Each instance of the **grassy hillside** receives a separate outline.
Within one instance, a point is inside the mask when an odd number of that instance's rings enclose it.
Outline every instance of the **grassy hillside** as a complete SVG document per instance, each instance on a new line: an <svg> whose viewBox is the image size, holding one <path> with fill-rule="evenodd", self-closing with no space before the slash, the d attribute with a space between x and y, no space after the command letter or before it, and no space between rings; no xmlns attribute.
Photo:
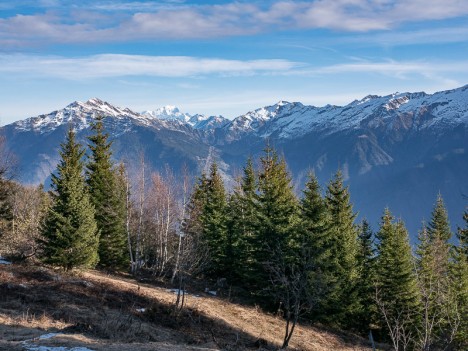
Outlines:
<svg viewBox="0 0 468 351"><path fill-rule="evenodd" d="M0 265L0 350L54 350L45 346L64 347L55 350L93 350L98 351L111 350L212 350L277 349L282 339L284 324L282 318L262 312L259 308L242 306L201 292L189 293L186 298L186 308L178 317L174 316L172 308L177 295L168 289L148 283L137 282L130 277L112 276L95 271L90 271L72 274L64 274L46 268L20 265ZM312 327L300 325L292 339L290 349L303 350L367 350L366 341L349 335L339 335Z"/></svg>

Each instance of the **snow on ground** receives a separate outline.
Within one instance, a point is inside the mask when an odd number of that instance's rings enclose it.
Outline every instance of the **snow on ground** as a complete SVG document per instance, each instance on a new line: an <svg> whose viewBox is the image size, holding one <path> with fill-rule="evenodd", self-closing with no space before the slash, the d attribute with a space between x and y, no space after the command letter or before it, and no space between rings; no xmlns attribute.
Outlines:
<svg viewBox="0 0 468 351"><path fill-rule="evenodd" d="M6 260L2 257L0 255L0 265L2 264L7 265L11 264L11 262Z"/></svg>
<svg viewBox="0 0 468 351"><path fill-rule="evenodd" d="M55 337L61 335L60 333L49 333L41 335L37 338L23 341L22 343L24 350L29 351L95 351L85 347L73 347L53 346L37 346L30 343L41 340L47 340Z"/></svg>

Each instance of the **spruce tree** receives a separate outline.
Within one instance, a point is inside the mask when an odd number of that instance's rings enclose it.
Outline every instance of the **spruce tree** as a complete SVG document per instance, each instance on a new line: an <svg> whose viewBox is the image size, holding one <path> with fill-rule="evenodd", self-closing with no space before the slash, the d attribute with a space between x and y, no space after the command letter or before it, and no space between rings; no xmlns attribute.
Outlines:
<svg viewBox="0 0 468 351"><path fill-rule="evenodd" d="M278 157L277 153L270 147L266 147L264 154L260 159L261 169L258 178L258 192L256 195L257 226L254 241L256 249L254 266L255 266L256 293L261 293L265 288L269 281L270 270L267 266L274 265L277 260L283 262L287 265L295 260L291 245L297 228L298 212L298 202L293 190L291 183L291 178L287 170L286 162Z"/></svg>
<svg viewBox="0 0 468 351"><path fill-rule="evenodd" d="M454 338L454 349L463 350L468 349L468 240L468 210L464 212L463 218L465 222L464 228L458 228L457 236L458 240L458 244L452 252L453 256L453 262L451 271L452 281L452 289L455 293L455 301L459 319L459 325Z"/></svg>
<svg viewBox="0 0 468 351"><path fill-rule="evenodd" d="M376 276L376 297L382 329L387 331L389 337L398 351L400 344L407 342L416 331L419 309L419 295L412 254L407 231L401 221L394 222L394 218L387 208L382 218L380 228L376 236L378 242L375 268Z"/></svg>
<svg viewBox="0 0 468 351"><path fill-rule="evenodd" d="M84 150L75 140L75 133L70 127L65 143L61 144L62 149L60 152L61 160L57 168L57 174L52 174L53 206L49 209L46 220L42 229L42 234L45 239L42 243L44 244L44 262L62 267L67 270L77 267L94 267L98 261L99 232L94 217L95 212L94 207L90 200L83 175L83 160Z"/></svg>
<svg viewBox="0 0 468 351"><path fill-rule="evenodd" d="M256 229L256 223L257 219L255 207L256 181L252 160L249 158L244 169L243 176L238 183L229 199L229 204L228 235L232 244L231 260L232 269L235 274L235 278L247 288L251 286L254 280L255 245L254 241Z"/></svg>
<svg viewBox="0 0 468 351"><path fill-rule="evenodd" d="M95 208L95 220L100 231L99 254L99 264L108 269L116 269L125 267L128 263L127 240L125 226L125 200L121 194L123 192L118 187L118 173L113 164L111 157L111 142L108 141L108 134L104 133L103 118L98 116L95 122L91 124L91 130L95 133L88 138L90 142L89 148L91 152L90 159L87 165L87 182L89 189L91 200Z"/></svg>
<svg viewBox="0 0 468 351"><path fill-rule="evenodd" d="M298 233L302 238L303 246L305 250L304 254L307 256L310 263L309 286L311 290L309 293L316 301L322 300L322 295L326 295L333 278L328 274L332 268L331 242L330 231L330 220L325 202L321 194L319 185L317 179L313 173L310 172L300 204L300 226ZM320 312L322 310L319 302L319 306L316 306L316 310ZM317 313L312 313L312 318L317 319Z"/></svg>
<svg viewBox="0 0 468 351"><path fill-rule="evenodd" d="M357 256L359 281L358 286L358 297L362 307L361 313L359 315L359 328L361 331L365 331L369 330L370 324L375 321L376 313L376 308L374 299L375 291L374 285L375 279L374 264L375 258L374 239L374 235L367 220L364 219L359 227L358 244L358 252Z"/></svg>
<svg viewBox="0 0 468 351"><path fill-rule="evenodd" d="M436 346L442 346L447 347L446 343L451 332L450 330L455 311L454 310L455 305L454 292L451 288L452 287L450 270L451 252L451 245L449 241L452 236L448 220L448 216L441 196L439 195L434 209L431 216L431 220L422 230L419 235L419 243L417 251L418 257L418 276L419 286L421 293L421 305L422 309L421 318L421 345L424 350L428 350Z"/></svg>
<svg viewBox="0 0 468 351"><path fill-rule="evenodd" d="M214 276L226 274L229 268L227 264L227 253L231 248L227 246L227 198L223 182L218 170L217 164L213 163L210 168L210 174L206 186L206 200L202 211L201 218L203 229L202 231L203 239L209 249L209 261L207 273Z"/></svg>
<svg viewBox="0 0 468 351"><path fill-rule="evenodd" d="M358 297L357 285L358 279L358 263L357 259L358 251L358 233L357 228L354 222L356 215L353 211L348 188L344 187L341 171L338 171L335 176L328 185L325 199L330 219L330 269L329 271L330 291L327 297L324 301L324 306L323 315L327 321L340 326L349 327L355 327L356 318L361 312L361 306Z"/></svg>

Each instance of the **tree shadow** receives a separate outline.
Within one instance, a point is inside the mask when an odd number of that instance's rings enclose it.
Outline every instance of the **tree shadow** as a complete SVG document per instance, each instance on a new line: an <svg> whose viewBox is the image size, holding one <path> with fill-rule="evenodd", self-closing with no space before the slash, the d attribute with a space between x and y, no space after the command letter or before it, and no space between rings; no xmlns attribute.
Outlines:
<svg viewBox="0 0 468 351"><path fill-rule="evenodd" d="M30 319L61 322L69 325L61 330L51 329L45 322L42 328L48 332L74 333L115 342L158 342L165 341L177 344L192 345L210 344L222 349L240 350L249 349L276 349L277 345L267 345L266 341L255 337L220 320L210 317L195 309L185 308L175 315L173 306L141 294L137 289L133 291L121 289L109 283L90 281L77 276L58 274L51 270L41 267L12 265L0 271L0 311L14 320Z"/></svg>

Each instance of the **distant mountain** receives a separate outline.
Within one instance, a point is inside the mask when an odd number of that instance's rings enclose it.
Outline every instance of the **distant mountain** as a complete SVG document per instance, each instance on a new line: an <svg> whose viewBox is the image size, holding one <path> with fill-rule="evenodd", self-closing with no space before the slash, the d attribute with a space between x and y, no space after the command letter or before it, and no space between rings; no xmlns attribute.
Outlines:
<svg viewBox="0 0 468 351"><path fill-rule="evenodd" d="M190 115L171 105L153 111L138 113L126 108L120 108L95 98L84 102L75 102L60 110L30 118L2 127L9 146L17 154L21 168L20 180L26 183L40 183L46 179L57 163L59 145L69 124L74 125L82 142L89 133L89 124L98 115L105 116L104 123L113 141L114 158L136 164L140 154L144 154L147 165L157 170L168 164L178 172L185 163L194 173L201 172L212 159L217 160L228 181L238 174L249 155L256 157L262 152L266 139L285 155L299 192L305 181L307 172L314 171L324 186L339 166L351 188L355 209L371 220L375 227L384 208L388 206L396 216L402 216L414 237L423 218L429 219L431 209L439 191L444 197L453 223L458 223L467 202L461 194L468 194L468 139L467 135L468 113L468 85L457 89L430 94L422 93L397 93L386 96L371 95L344 106L329 105L322 107L309 106L296 102L281 101L274 105L260 108L231 120L218 116Z"/></svg>

